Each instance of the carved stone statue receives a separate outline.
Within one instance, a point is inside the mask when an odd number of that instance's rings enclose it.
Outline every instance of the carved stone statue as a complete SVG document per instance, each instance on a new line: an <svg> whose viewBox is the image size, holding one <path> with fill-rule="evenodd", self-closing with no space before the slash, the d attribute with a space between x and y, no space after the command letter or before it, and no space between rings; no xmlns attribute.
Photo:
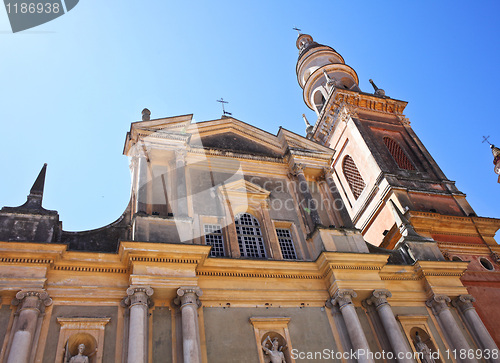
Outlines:
<svg viewBox="0 0 500 363"><path fill-rule="evenodd" d="M89 359L87 356L83 355L83 353L85 349L85 345L83 343L78 345L78 354L70 358L69 363L89 363Z"/></svg>
<svg viewBox="0 0 500 363"><path fill-rule="evenodd" d="M415 338L416 344L416 348L419 353L421 353L420 357L422 362L423 363L435 363L435 361L432 356L432 352L430 348L423 342L417 331Z"/></svg>
<svg viewBox="0 0 500 363"><path fill-rule="evenodd" d="M271 341L269 334L266 339L262 344L262 347L266 355L267 354L268 355L270 359L270 363L286 363L285 357L282 351L283 347L283 346L279 347L279 343L277 338L275 338ZM268 340L271 344L271 349L268 349L266 345L267 345Z"/></svg>

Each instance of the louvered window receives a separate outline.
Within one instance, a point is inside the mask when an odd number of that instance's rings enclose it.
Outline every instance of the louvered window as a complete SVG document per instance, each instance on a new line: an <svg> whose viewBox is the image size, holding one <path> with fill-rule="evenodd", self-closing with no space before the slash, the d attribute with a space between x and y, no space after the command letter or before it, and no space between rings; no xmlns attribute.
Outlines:
<svg viewBox="0 0 500 363"><path fill-rule="evenodd" d="M352 158L348 154L343 161L343 171L344 175L356 200L360 196L362 192L365 187L365 184Z"/></svg>
<svg viewBox="0 0 500 363"><path fill-rule="evenodd" d="M389 137L384 137L383 140L387 148L400 169L411 170L415 170L415 168L405 153L401 148L398 143Z"/></svg>
<svg viewBox="0 0 500 363"><path fill-rule="evenodd" d="M264 246L264 243L260 227L257 219L249 213L241 213L236 216L235 223L239 247L241 256L243 257L266 258L266 254Z"/></svg>

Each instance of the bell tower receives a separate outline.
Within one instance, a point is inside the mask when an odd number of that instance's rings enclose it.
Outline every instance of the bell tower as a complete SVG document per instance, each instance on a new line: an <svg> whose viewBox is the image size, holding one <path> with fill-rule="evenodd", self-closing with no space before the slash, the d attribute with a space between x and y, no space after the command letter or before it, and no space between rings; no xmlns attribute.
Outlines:
<svg viewBox="0 0 500 363"><path fill-rule="evenodd" d="M308 138L335 150L331 171L339 192L356 228L360 229L368 242L391 248L401 238L390 200L401 212L414 211L451 216L473 216L474 212L466 200L465 195L456 188L454 183L447 178L413 131L403 112L408 102L389 97L369 79L374 89L373 93L360 91L358 76L353 68L346 64L343 57L331 47L319 44L309 35L300 33L296 42L299 53L296 69L299 84L303 90L304 103L318 115L313 128L308 130ZM432 237L428 231L422 231L426 237Z"/></svg>
<svg viewBox="0 0 500 363"><path fill-rule="evenodd" d="M343 57L332 48L315 42L311 36L307 34L300 34L295 44L299 50L299 57L296 69L299 84L303 90L303 98L307 106L319 115L328 97L329 91L334 87L357 91L360 91L358 85L358 77L355 71L350 66L346 65Z"/></svg>
<svg viewBox="0 0 500 363"><path fill-rule="evenodd" d="M372 79L373 93L360 90L357 73L346 65L342 56L330 47L318 44L309 35L299 34L297 45L299 52L297 64L297 76L307 106L316 112L318 120L307 128L307 138L334 150L331 167L325 176L334 183L345 208L355 227L361 231L365 240L374 245L389 249L402 248L413 260L428 261L444 260L468 262L468 267L461 280L476 301L474 305L496 343L500 345L500 334L497 334L500 318L493 302L500 300L500 248L494 237L500 226L500 219L477 217L465 197L445 175L414 132L407 117L403 114L407 102L391 97L390 93L378 88ZM496 172L500 175L500 149L492 147ZM369 247L375 252L380 250L375 247Z"/></svg>

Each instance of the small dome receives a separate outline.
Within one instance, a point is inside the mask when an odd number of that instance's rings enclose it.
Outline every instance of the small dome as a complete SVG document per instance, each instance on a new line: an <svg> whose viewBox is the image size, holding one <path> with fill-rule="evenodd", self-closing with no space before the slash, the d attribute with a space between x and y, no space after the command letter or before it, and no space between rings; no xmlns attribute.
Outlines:
<svg viewBox="0 0 500 363"><path fill-rule="evenodd" d="M315 42L312 37L308 34L300 34L298 38L297 37L296 46L298 50L299 48L299 55L298 59L299 61L302 57L304 55L310 50L314 48L320 48L318 47L326 48L332 51L341 58L339 54L331 47Z"/></svg>
<svg viewBox="0 0 500 363"><path fill-rule="evenodd" d="M500 156L500 149L494 145L491 145L492 152L495 158L499 156Z"/></svg>

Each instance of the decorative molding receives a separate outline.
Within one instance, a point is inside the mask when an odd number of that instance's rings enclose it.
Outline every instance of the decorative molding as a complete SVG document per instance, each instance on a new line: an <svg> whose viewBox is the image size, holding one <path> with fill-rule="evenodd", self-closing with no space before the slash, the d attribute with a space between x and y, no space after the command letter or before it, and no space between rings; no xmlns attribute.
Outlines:
<svg viewBox="0 0 500 363"><path fill-rule="evenodd" d="M50 264L54 263L54 259L45 259L39 258L41 259L33 258L26 258L6 257L0 257L0 263L6 263L27 264L25 263L34 264Z"/></svg>
<svg viewBox="0 0 500 363"><path fill-rule="evenodd" d="M197 276L214 276L233 277L256 278L271 278L294 279L321 279L325 276L317 275L303 275L295 274L273 273L262 273L254 272L256 273L244 272L238 272L210 271L196 271Z"/></svg>
<svg viewBox="0 0 500 363"><path fill-rule="evenodd" d="M261 155L256 155L240 153L223 149L217 149L213 148L192 146L189 153L215 156L242 159L250 160L271 162L275 163L282 164L286 163L284 158L273 157Z"/></svg>
<svg viewBox="0 0 500 363"><path fill-rule="evenodd" d="M387 276L380 276L381 280L387 281L394 280L401 280L416 281L426 278L422 275L420 276L416 276L413 274L409 276L393 276L395 275Z"/></svg>
<svg viewBox="0 0 500 363"><path fill-rule="evenodd" d="M167 263L171 263L192 264L197 264L201 261L197 259L185 259L175 258L161 257L139 256L132 256L129 261L138 262L148 262Z"/></svg>
<svg viewBox="0 0 500 363"><path fill-rule="evenodd" d="M75 265L71 266L59 265L55 265L57 266L53 266L53 270L67 271L86 272L92 272L113 273L126 274L130 272L130 270L126 268L110 267L109 268L105 267L101 267L91 266L93 267L85 266L79 266Z"/></svg>

